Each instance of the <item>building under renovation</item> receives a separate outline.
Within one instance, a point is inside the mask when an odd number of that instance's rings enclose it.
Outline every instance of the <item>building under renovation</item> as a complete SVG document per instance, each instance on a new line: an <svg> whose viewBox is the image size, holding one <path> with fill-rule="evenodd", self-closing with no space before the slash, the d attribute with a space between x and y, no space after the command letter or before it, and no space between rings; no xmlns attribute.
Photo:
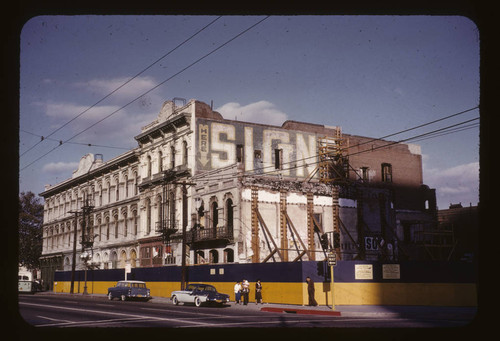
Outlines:
<svg viewBox="0 0 500 341"><path fill-rule="evenodd" d="M46 187L41 196L45 198L43 233L42 275L45 282L50 283L54 270L70 270L74 263L78 269L88 266L99 268L147 267L212 263L288 262L325 259L328 253L335 253L338 259L394 260L425 259L426 255L421 245L423 232L435 230L437 221L435 191L423 184L420 146L345 134L337 127L292 121L275 126L229 120L201 101L176 99L164 103L156 120L143 128L135 138L138 147L105 162L102 155L85 155L69 179L58 184Z"/></svg>

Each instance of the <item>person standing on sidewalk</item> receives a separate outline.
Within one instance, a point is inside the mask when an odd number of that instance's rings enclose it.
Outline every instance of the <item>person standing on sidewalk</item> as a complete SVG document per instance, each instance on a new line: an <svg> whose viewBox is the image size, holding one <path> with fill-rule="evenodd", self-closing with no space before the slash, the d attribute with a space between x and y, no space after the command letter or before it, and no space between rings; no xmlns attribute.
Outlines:
<svg viewBox="0 0 500 341"><path fill-rule="evenodd" d="M249 287L249 283L245 278L242 282L242 286L243 304L246 305L247 305L249 300L249 294L250 290Z"/></svg>
<svg viewBox="0 0 500 341"><path fill-rule="evenodd" d="M262 303L262 285L260 279L257 279L256 285L256 289L255 296L256 304Z"/></svg>
<svg viewBox="0 0 500 341"><path fill-rule="evenodd" d="M308 290L309 306L317 306L318 304L315 299L315 294L314 281L308 276L307 278L306 276L306 281L308 284Z"/></svg>
<svg viewBox="0 0 500 341"><path fill-rule="evenodd" d="M235 303L237 304L241 304L241 293L242 287L239 281L235 284L234 288L235 298Z"/></svg>

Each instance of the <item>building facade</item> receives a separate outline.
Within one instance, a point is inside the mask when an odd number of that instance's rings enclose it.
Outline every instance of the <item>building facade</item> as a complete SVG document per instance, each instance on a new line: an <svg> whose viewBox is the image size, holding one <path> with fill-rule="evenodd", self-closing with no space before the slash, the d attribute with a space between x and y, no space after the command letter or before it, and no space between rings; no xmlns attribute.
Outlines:
<svg viewBox="0 0 500 341"><path fill-rule="evenodd" d="M89 154L83 157L70 179L53 186L47 186L41 196L45 198L43 234L42 270L48 283L54 270L70 270L76 239L76 269L91 265L100 268L147 267L212 263L237 263L312 260L323 260L331 250L342 259L409 259L421 257L416 242L419 229L432 228L436 223L435 192L423 184L421 152L418 146L364 137L342 134L340 128L286 120L281 127L225 119L203 102L192 100L178 107L173 100L165 102L156 120L143 128L135 138L138 147L104 163L101 155ZM79 257L84 250L92 254L92 261L85 262Z"/></svg>

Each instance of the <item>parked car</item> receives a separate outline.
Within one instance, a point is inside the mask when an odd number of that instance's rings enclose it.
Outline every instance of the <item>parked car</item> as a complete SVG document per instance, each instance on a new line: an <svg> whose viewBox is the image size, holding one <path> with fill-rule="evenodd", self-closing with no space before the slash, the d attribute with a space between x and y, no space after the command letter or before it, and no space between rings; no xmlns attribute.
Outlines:
<svg viewBox="0 0 500 341"><path fill-rule="evenodd" d="M150 290L146 286L146 282L140 281L125 280L123 281L118 281L115 287L108 288L108 299L111 300L116 297L121 299L123 302L127 299L136 299L148 300L153 298L150 295Z"/></svg>
<svg viewBox="0 0 500 341"><path fill-rule="evenodd" d="M229 302L229 295L217 292L216 288L214 286L206 284L189 284L185 290L175 291L171 292L171 299L173 304L177 305L180 303L194 303L198 307L205 303L216 303L221 305L225 303Z"/></svg>

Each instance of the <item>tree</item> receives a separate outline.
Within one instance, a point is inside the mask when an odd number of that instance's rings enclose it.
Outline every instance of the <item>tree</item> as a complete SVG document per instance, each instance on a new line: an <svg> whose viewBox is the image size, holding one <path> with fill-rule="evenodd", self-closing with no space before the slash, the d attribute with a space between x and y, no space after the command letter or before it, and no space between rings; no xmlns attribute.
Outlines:
<svg viewBox="0 0 500 341"><path fill-rule="evenodd" d="M42 242L43 232L42 228L43 218L43 206L40 202L40 199L35 196L35 194L30 191L26 193L22 192L19 196L19 219L18 223L19 231L19 264L26 267L29 270L39 268L39 261L42 251Z"/></svg>

